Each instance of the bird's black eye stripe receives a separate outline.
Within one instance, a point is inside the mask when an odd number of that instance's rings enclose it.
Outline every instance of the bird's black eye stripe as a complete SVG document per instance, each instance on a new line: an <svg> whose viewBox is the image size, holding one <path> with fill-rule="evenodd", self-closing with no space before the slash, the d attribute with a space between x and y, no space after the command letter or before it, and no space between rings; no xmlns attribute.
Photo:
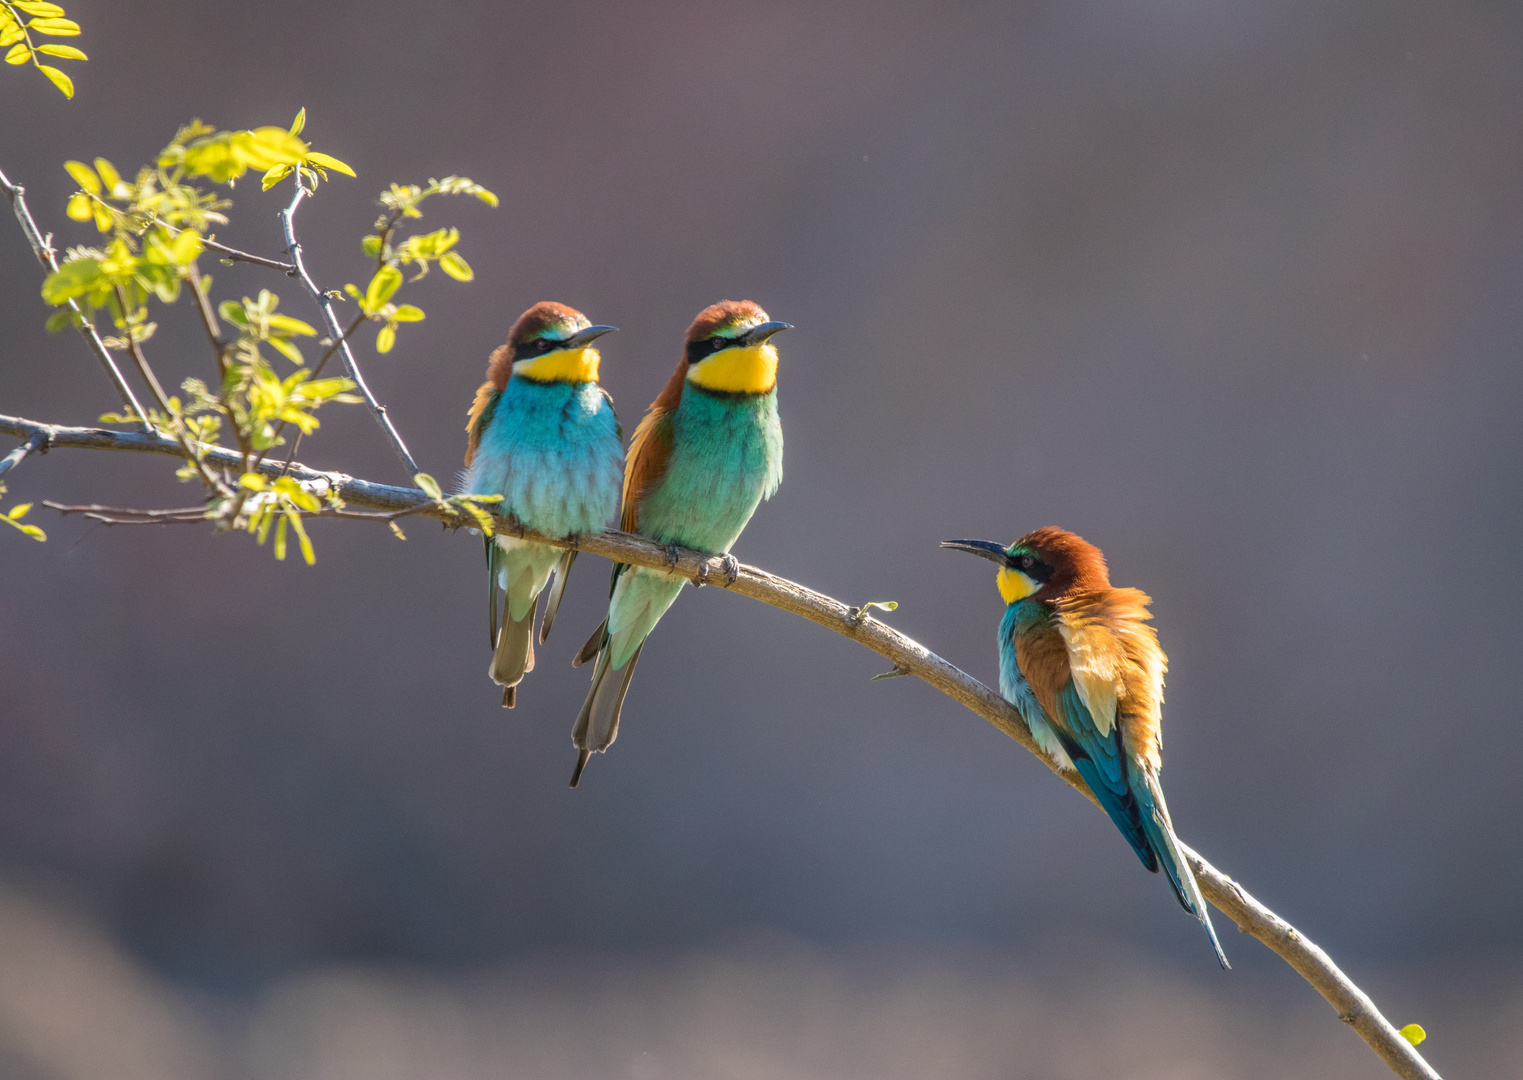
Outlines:
<svg viewBox="0 0 1523 1080"><path fill-rule="evenodd" d="M1016 561L1017 567L1021 572L1034 581L1044 584L1050 579L1054 568L1028 553L1020 556Z"/></svg>
<svg viewBox="0 0 1523 1080"><path fill-rule="evenodd" d="M688 364L697 363L716 352L735 344L733 339L721 337L715 337L707 339L691 342L687 345L686 353Z"/></svg>

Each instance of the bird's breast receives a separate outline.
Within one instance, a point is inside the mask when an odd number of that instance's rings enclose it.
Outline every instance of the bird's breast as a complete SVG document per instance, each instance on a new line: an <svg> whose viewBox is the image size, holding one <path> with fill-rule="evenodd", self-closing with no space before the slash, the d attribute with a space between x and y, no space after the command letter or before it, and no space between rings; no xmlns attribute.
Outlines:
<svg viewBox="0 0 1523 1080"><path fill-rule="evenodd" d="M672 451L664 477L641 498L639 513L640 532L664 542L675 542L709 551L727 551L763 499L776 492L782 477L782 434L774 394L722 399L688 388L672 418Z"/></svg>
<svg viewBox="0 0 1523 1080"><path fill-rule="evenodd" d="M505 388L461 487L473 493L503 495L502 512L511 513L532 529L556 536L600 531L615 514L622 480L622 450L613 411L594 383L536 383L513 378Z"/></svg>

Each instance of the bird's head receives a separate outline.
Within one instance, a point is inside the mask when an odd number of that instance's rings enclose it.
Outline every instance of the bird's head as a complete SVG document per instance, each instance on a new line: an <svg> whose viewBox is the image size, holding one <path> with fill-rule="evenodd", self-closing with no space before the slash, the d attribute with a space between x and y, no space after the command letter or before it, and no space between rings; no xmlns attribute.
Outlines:
<svg viewBox="0 0 1523 1080"><path fill-rule="evenodd" d="M790 324L771 320L761 307L750 301L721 301L701 311L687 331L684 357L687 381L711 392L741 394L765 394L775 387L778 356L770 338L779 331L791 328Z"/></svg>
<svg viewBox="0 0 1523 1080"><path fill-rule="evenodd" d="M511 329L508 342L494 357L494 366L501 362L510 368L512 375L538 382L596 382L599 375L600 354L594 346L596 339L615 330L612 326L591 324L582 313L568 306L552 302L542 302L535 305L518 318Z"/></svg>
<svg viewBox="0 0 1523 1080"><path fill-rule="evenodd" d="M1052 601L1071 594L1109 586L1108 572L1103 555L1098 548L1074 534L1055 527L1043 527L1027 534L1007 547L991 541L971 540L943 541L941 547L965 551L998 563L997 584L1000 594L1007 604L1013 604L1030 597L1043 601Z"/></svg>

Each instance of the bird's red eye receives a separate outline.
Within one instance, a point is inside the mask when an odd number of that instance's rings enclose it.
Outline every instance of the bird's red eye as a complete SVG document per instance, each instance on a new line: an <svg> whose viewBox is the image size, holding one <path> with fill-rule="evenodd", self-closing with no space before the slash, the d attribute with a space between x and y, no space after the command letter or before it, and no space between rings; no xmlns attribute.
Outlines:
<svg viewBox="0 0 1523 1080"><path fill-rule="evenodd" d="M1019 561L1020 565L1023 570L1029 570L1034 566L1035 562L1034 558L1029 555L1023 555Z"/></svg>

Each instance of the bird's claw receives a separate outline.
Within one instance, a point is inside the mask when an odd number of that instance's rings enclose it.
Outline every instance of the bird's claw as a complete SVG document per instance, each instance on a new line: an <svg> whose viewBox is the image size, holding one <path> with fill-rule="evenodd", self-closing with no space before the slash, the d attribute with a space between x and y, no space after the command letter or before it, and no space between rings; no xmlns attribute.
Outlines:
<svg viewBox="0 0 1523 1080"><path fill-rule="evenodd" d="M681 546L674 542L667 545L665 549L668 564L669 572L674 572L680 561Z"/></svg>
<svg viewBox="0 0 1523 1080"><path fill-rule="evenodd" d="M737 559L731 554L727 552L720 556L724 564L726 576L726 586L729 587L734 585L738 578L739 572L739 565Z"/></svg>

